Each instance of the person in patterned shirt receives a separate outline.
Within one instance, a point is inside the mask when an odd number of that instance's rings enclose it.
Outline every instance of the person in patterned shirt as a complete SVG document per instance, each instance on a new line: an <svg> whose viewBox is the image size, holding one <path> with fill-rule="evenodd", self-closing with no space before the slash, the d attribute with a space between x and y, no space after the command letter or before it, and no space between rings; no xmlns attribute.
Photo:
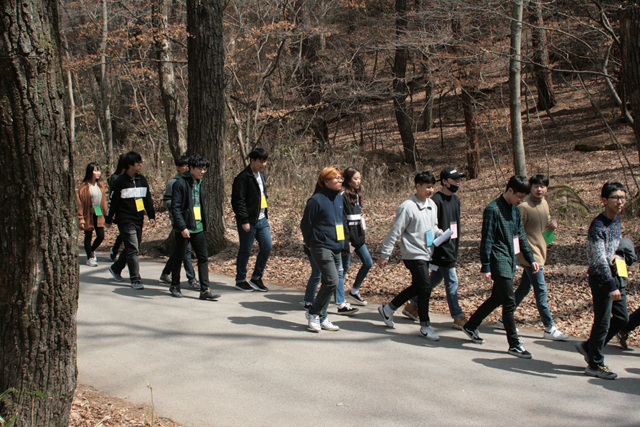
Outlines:
<svg viewBox="0 0 640 427"><path fill-rule="evenodd" d="M527 239L521 217L520 210L516 207L526 196L530 190L529 180L524 176L517 175L511 177L502 195L490 203L484 210L480 249L481 265L481 274L488 280L493 280L493 286L491 296L480 306L463 327L463 331L475 342L480 344L485 341L480 337L477 329L484 319L496 308L502 305L503 309L502 315L509 345L508 353L515 356L528 359L532 358L531 353L524 349L515 325L514 312L516 307L513 286L513 280L516 268L516 256L521 252L535 274L539 271L539 264L535 261Z"/></svg>

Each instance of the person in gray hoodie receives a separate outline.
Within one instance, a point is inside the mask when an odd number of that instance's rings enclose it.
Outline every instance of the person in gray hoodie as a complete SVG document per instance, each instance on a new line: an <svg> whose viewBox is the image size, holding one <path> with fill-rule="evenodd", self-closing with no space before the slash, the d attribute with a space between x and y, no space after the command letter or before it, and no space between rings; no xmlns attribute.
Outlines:
<svg viewBox="0 0 640 427"><path fill-rule="evenodd" d="M431 288L429 265L434 249L434 240L444 232L438 227L437 214L437 205L430 199L434 192L435 178L431 172L420 172L414 177L415 189L415 194L399 206L393 224L382 245L382 255L378 263L381 268L387 265L396 241L401 238L400 248L403 262L410 272L412 277L412 283L395 297L390 303L379 306L378 311L387 327L394 328L393 315L395 311L411 298L417 295L420 324L420 335L429 340L436 341L440 339L430 324L428 310Z"/></svg>

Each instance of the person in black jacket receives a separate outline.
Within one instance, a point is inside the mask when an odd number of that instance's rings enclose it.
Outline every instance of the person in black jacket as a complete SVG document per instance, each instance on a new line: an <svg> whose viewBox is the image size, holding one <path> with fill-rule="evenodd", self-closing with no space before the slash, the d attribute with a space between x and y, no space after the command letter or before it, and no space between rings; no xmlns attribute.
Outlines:
<svg viewBox="0 0 640 427"><path fill-rule="evenodd" d="M128 267L132 289L144 290L139 273L138 256L145 212L148 216L150 225L155 227L155 212L150 191L145 177L139 174L142 167L142 158L138 152L130 151L124 155L123 160L127 167L126 171L115 180L111 189L108 211L105 221L105 226L109 229L115 220L124 242L125 248L113 265L109 266L109 271L116 282L123 282L121 272L126 265Z"/></svg>
<svg viewBox="0 0 640 427"><path fill-rule="evenodd" d="M342 253L342 259L343 269L340 275L340 283L337 289L341 289L344 297L344 277L347 273L349 269L351 258L351 252L355 253L360 259L362 264L357 274L353 285L351 289L347 294L352 303L356 305L365 306L367 303L360 294L360 288L366 276L373 264L372 258L365 243L365 234L366 226L362 210L362 196L360 192L361 174L358 170L351 166L345 169L343 173L344 180L343 189L345 224L349 230L350 242L349 252ZM338 311L340 314L340 307Z"/></svg>
<svg viewBox="0 0 640 427"><path fill-rule="evenodd" d="M209 282L207 242L205 233L206 227L206 215L205 196L202 179L210 163L205 158L199 155L194 155L189 160L189 169L173 184L171 205L172 221L176 243L175 254L184 254L187 246L190 242L198 261L198 272L200 284L200 300L216 300L221 296L210 291ZM173 297L181 298L180 279L180 272L183 261L182 257L175 256L172 270L170 292Z"/></svg>
<svg viewBox="0 0 640 427"><path fill-rule="evenodd" d="M267 195L266 184L263 172L267 163L268 153L262 148L255 148L249 153L250 165L237 175L233 182L231 203L234 210L239 238L239 248L236 263L236 289L246 292L259 291L267 293L268 289L263 283L262 278L272 247L270 228L268 220ZM258 241L259 249L253 273L249 282L246 282L247 266L254 240Z"/></svg>
<svg viewBox="0 0 640 427"><path fill-rule="evenodd" d="M114 173L108 178L109 195L114 183L118 177L122 175L126 170L127 166L124 162L124 153L120 153L116 169ZM119 233L115 240L113 245L110 249L110 260L115 261L119 251L120 247L124 241L122 237Z"/></svg>

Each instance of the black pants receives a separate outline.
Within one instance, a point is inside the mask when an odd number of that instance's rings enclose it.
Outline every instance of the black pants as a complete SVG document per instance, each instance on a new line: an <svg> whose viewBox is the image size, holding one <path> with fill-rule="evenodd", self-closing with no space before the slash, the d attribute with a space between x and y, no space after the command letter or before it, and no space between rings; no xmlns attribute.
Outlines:
<svg viewBox="0 0 640 427"><path fill-rule="evenodd" d="M131 283L140 282L141 278L139 272L138 256L142 232L142 224L130 223L122 224L118 223L118 228L124 243L124 249L112 266L113 271L119 275L126 265L129 271L129 275Z"/></svg>
<svg viewBox="0 0 640 427"><path fill-rule="evenodd" d="M181 233L176 231L175 236L176 245L174 250L178 254L184 254L190 241L192 248L196 255L198 268L198 275L201 286L201 291L206 291L209 287L208 257L206 236L204 232L195 233L191 233L189 239L184 238ZM173 263L172 272L172 281L171 286L179 288L180 282L180 273L184 257L176 256Z"/></svg>
<svg viewBox="0 0 640 427"><path fill-rule="evenodd" d="M429 267L429 263L424 260L403 260L404 264L409 270L412 277L412 281L411 285L402 291L390 302L393 309L399 308L406 302L417 295L417 299L418 311L421 325L426 326L429 324L429 303L431 292L431 285Z"/></svg>
<svg viewBox="0 0 640 427"><path fill-rule="evenodd" d="M95 226L97 223L97 216L93 213L93 221L96 237L92 244L91 242L93 234L93 230L84 230L84 246L86 254L88 259L92 257L93 252L98 248L104 239L104 228Z"/></svg>
<svg viewBox="0 0 640 427"><path fill-rule="evenodd" d="M590 366L600 365L604 365L604 358L603 349L607 342L627 323L628 318L626 295L623 287L621 290L622 299L618 301L613 301L610 296L608 289L602 289L601 282L590 276L589 283L591 289L594 311L594 321L589 338L584 346L588 351Z"/></svg>
<svg viewBox="0 0 640 427"><path fill-rule="evenodd" d="M633 312L633 313L629 315L629 319L627 324L623 327L622 326L621 331L623 331L627 333L629 333L639 326L640 326L640 307Z"/></svg>
<svg viewBox="0 0 640 427"><path fill-rule="evenodd" d="M484 319L493 312L493 310L502 305L502 316L509 346L513 347L519 344L519 338L517 332L514 318L514 314L516 306L512 279L499 276L492 275L493 280L493 284L491 296L481 305L471 317L465 326L468 329L473 330L477 329Z"/></svg>

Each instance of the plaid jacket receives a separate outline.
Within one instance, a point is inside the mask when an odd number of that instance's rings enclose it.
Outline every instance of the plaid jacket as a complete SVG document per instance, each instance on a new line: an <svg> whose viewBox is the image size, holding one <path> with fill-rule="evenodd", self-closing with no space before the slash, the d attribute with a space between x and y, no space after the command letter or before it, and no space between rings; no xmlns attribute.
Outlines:
<svg viewBox="0 0 640 427"><path fill-rule="evenodd" d="M521 217L520 210L515 206L509 204L502 195L487 206L484 210L480 250L481 268L482 273L490 273L506 278L513 279L516 268L516 255L514 251L514 237L519 237L520 250L525 258L530 264L534 262L533 254L528 243Z"/></svg>

